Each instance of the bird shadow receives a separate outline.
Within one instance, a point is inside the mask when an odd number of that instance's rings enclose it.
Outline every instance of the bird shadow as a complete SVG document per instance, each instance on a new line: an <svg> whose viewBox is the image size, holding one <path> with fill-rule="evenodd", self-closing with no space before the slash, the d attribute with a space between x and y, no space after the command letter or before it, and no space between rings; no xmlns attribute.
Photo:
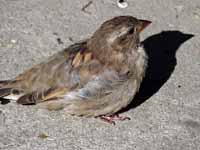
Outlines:
<svg viewBox="0 0 200 150"><path fill-rule="evenodd" d="M136 95L134 99L128 107L122 110L122 112L124 112L131 109L136 107L143 103L158 91L170 77L174 70L176 65L177 65L176 54L177 51L182 44L194 36L194 35L190 34L186 34L182 32L178 31L162 31L162 32L151 36L143 41L142 43L149 57L148 66L146 73L146 75L142 83L139 91ZM179 88L181 87L180 85Z"/></svg>
<svg viewBox="0 0 200 150"><path fill-rule="evenodd" d="M142 83L139 91L129 106L119 112L124 112L136 107L143 103L158 91L170 77L174 70L177 63L176 58L176 53L180 46L185 42L194 36L194 35L190 34L186 34L179 31L163 31L163 32L153 35L143 41L142 43L149 57L148 66L146 73L146 75ZM3 98L0 98L0 103L5 105L6 104L7 104L11 101Z"/></svg>
<svg viewBox="0 0 200 150"><path fill-rule="evenodd" d="M1 98L0 99L0 103L1 105L5 105L11 102L10 101L9 99Z"/></svg>

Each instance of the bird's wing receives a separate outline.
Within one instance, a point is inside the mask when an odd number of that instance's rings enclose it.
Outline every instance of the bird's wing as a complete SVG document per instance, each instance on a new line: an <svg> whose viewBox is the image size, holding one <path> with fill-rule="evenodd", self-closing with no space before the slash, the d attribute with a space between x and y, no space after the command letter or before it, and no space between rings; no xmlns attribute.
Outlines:
<svg viewBox="0 0 200 150"><path fill-rule="evenodd" d="M117 76L117 74L112 71L106 71L103 73L98 75L94 75L89 78L91 79L84 79L83 83L80 81L79 85L75 88L71 89L66 87L53 87L43 91L35 91L31 93L25 95L19 98L17 102L21 104L34 104L39 103L45 101L60 99L67 100L65 101L82 100L89 100L101 98L109 94L110 94L120 86L123 82L127 81L127 77L123 76Z"/></svg>
<svg viewBox="0 0 200 150"><path fill-rule="evenodd" d="M69 71L71 68L71 63L74 58L78 52L82 50L86 45L87 40L80 42L72 45L62 51L59 52L50 57L45 61L39 64L32 67L32 68L17 76L14 80L20 82L16 82L20 87L23 86L22 89L30 88L30 91L32 91L40 89L47 89L53 87L51 86L56 86L57 82L53 79L55 78L57 79L58 78L63 79L65 74L61 71ZM57 78L56 76L57 74Z"/></svg>
<svg viewBox="0 0 200 150"><path fill-rule="evenodd" d="M68 73L67 72L68 80L66 81L62 80L64 84L59 84L55 86L51 86L49 89L43 90L38 90L28 94L22 97L18 100L18 103L23 104L38 103L44 101L55 99L62 99L67 101L76 100L88 100L100 98L112 93L113 90L115 90L126 81L128 80L128 71L122 74L115 70L115 68L111 65L106 65L100 61L95 57L91 51L81 50L76 53L70 61L70 65L71 69L67 69Z"/></svg>
<svg viewBox="0 0 200 150"><path fill-rule="evenodd" d="M70 100L76 99L83 100L87 99L88 100L94 99L101 98L113 92L113 90L115 90L126 81L128 80L128 76L126 75L120 75L116 72L112 70L105 70L99 74L91 76L91 78L80 88L78 88L72 91L67 93L64 95L64 99Z"/></svg>
<svg viewBox="0 0 200 150"><path fill-rule="evenodd" d="M57 87L59 83L57 82L63 81L64 83L63 79L67 80L69 78L67 74L66 75L64 71L69 71L71 67L71 62L76 55L81 49L85 47L87 40L85 40L74 44L70 46L64 50L55 54L45 61L39 64L34 66L30 69L19 75L14 79L10 80L2 81L0 81L0 97L5 97L10 99L16 99L19 97L18 94L21 95L37 91L47 91L50 89ZM72 82L70 86L75 86L72 84L77 84ZM61 80L59 81L55 80L55 78L57 78Z"/></svg>
<svg viewBox="0 0 200 150"><path fill-rule="evenodd" d="M132 84L129 83L129 78L126 74L122 75L120 75L116 72L113 70L109 70L109 69L102 72L93 76L84 84L80 87L70 91L68 91L65 93L60 97L55 100L49 101L42 103L48 110L59 110L64 108L64 109L67 115L68 114L80 116L97 116L109 113L114 113L118 111L122 108L126 106L130 102L131 98L136 92L137 87L137 83L135 82Z"/></svg>

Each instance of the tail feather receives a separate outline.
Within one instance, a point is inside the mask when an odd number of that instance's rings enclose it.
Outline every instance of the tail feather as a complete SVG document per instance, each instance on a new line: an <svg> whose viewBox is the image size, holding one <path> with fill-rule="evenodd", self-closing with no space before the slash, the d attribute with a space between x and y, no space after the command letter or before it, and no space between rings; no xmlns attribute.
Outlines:
<svg viewBox="0 0 200 150"><path fill-rule="evenodd" d="M12 99L14 100L18 98L16 97L19 97L23 92L23 91L16 88L16 85L17 81L15 80L3 80L5 81L0 81L0 98Z"/></svg>
<svg viewBox="0 0 200 150"><path fill-rule="evenodd" d="M9 80L3 80L5 81L0 81L0 88L7 85L12 81Z"/></svg>
<svg viewBox="0 0 200 150"><path fill-rule="evenodd" d="M17 101L18 104L27 105L36 104L39 96L35 91L35 93L31 93L21 96Z"/></svg>
<svg viewBox="0 0 200 150"><path fill-rule="evenodd" d="M58 98L63 96L68 90L67 88L51 88L45 91L37 91L30 93L24 95L20 97L17 101L18 104L27 105L31 104L35 104L46 101L53 100L57 99Z"/></svg>
<svg viewBox="0 0 200 150"><path fill-rule="evenodd" d="M7 88L13 88L17 86L19 82L18 80L2 80L4 81L0 81L0 89L1 89L4 88L2 89Z"/></svg>
<svg viewBox="0 0 200 150"><path fill-rule="evenodd" d="M10 80L2 80L4 81L0 81L0 97L4 97L10 95L11 91L12 93L12 88L8 87L8 84L12 81Z"/></svg>
<svg viewBox="0 0 200 150"><path fill-rule="evenodd" d="M4 97L10 95L12 92L12 88L3 88L1 89L0 90L0 97Z"/></svg>

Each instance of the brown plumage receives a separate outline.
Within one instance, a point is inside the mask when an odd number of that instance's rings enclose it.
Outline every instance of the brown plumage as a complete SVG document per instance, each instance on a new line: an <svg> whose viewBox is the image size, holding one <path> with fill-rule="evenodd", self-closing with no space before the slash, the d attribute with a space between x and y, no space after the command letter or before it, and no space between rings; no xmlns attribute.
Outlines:
<svg viewBox="0 0 200 150"><path fill-rule="evenodd" d="M91 38L78 43L73 44L64 50L54 55L47 60L37 65L21 74L14 79L9 81L0 81L0 97L5 97L11 95L21 95L16 102L20 104L37 104L42 102L44 104L51 110L64 109L68 114L82 116L109 116L114 114L129 104L139 89L141 81L144 76L147 62L147 57L145 51L140 45L139 34L146 26L150 24L150 21L140 20L130 16L119 16L105 22L101 25L99 29L95 32Z"/></svg>

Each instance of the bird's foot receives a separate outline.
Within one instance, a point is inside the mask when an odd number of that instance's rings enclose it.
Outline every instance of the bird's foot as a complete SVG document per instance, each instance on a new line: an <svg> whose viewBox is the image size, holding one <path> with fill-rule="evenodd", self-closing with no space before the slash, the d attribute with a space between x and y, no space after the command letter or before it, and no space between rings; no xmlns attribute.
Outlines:
<svg viewBox="0 0 200 150"><path fill-rule="evenodd" d="M115 125L115 121L119 121L130 120L130 118L125 116L120 116L117 114L113 114L115 115L105 116L100 116L100 119L108 123Z"/></svg>

